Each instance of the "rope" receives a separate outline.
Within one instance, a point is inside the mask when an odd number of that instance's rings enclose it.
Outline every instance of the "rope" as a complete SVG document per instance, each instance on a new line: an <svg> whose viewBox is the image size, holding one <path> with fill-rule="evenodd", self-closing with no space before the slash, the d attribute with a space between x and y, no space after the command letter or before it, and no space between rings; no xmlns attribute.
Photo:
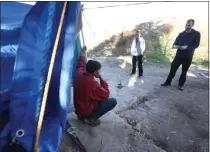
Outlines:
<svg viewBox="0 0 210 152"><path fill-rule="evenodd" d="M138 3L132 4L118 5L104 6L92 8L84 8L84 10L91 9L97 9L104 8L117 7L126 6L137 5L148 4L152 2L146 2L144 3Z"/></svg>
<svg viewBox="0 0 210 152"><path fill-rule="evenodd" d="M84 14L83 12L83 15L91 31L98 42L99 44L99 41L93 30L90 25L87 19ZM108 46L108 50L112 51L113 49L111 45L107 44L106 45ZM105 57L107 60L110 67L113 68L108 58L105 56ZM118 74L117 76L118 82L120 82L120 85L122 81L120 80ZM104 49L104 51L105 51L105 50Z"/></svg>
<svg viewBox="0 0 210 152"><path fill-rule="evenodd" d="M55 60L56 54L57 49L59 40L62 27L65 13L66 10L67 2L64 2L64 4L63 8L59 25L56 38L54 45L52 54L48 71L47 79L45 85L44 92L42 100L42 104L41 106L39 118L37 128L36 136L35 140L34 149L35 152L39 152L38 146L40 137L41 130L44 116L46 104L47 102L47 98L50 84L52 73ZM51 2L50 9L52 9L52 7L56 7L55 6L55 2ZM51 19L53 18L48 18ZM53 3L54 5L52 5ZM48 44L47 42L46 44ZM50 12L49 13L50 15ZM49 24L50 26L50 23Z"/></svg>

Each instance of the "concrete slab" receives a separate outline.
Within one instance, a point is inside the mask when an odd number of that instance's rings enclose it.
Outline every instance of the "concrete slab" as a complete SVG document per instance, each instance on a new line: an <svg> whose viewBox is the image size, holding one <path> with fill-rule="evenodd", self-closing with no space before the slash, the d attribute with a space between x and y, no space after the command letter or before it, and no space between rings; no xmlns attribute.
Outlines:
<svg viewBox="0 0 210 152"><path fill-rule="evenodd" d="M134 152L163 152L163 150L162 150L155 145L141 134L134 131L130 125L129 125L122 119L118 116L112 112L109 112L108 114L101 118L102 122L100 126L96 127L92 127L77 120L76 116L74 115L70 115L68 120L72 124L74 124L75 130L82 143L87 150L89 152L125 152L129 151Z"/></svg>

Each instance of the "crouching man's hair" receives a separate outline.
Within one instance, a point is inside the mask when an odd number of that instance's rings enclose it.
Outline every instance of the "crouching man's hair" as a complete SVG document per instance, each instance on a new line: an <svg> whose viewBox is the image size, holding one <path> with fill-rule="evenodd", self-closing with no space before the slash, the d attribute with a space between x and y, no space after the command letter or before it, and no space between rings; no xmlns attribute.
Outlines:
<svg viewBox="0 0 210 152"><path fill-rule="evenodd" d="M89 60L86 65L86 72L91 73L89 74L93 74L95 71L100 69L101 68L101 64L97 61L91 60Z"/></svg>

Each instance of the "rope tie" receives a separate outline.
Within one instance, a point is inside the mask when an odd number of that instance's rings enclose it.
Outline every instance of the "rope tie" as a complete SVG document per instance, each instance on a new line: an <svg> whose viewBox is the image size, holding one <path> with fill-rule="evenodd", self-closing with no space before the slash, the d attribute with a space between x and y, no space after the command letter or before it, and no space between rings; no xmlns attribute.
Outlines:
<svg viewBox="0 0 210 152"><path fill-rule="evenodd" d="M92 8L84 8L84 10L92 9L96 9L107 8L119 7L126 6L130 6L134 5L132 6L136 5L149 4L152 2L142 2L140 3L128 4L120 5L116 5L104 6Z"/></svg>
<svg viewBox="0 0 210 152"><path fill-rule="evenodd" d="M116 75L117 81L118 79L119 85L118 83L116 87L119 89L123 88L125 86L122 85L122 81L119 77L119 75ZM99 44L99 41L96 35L90 25L87 19L84 15L84 12L83 15L91 31L98 42ZM107 44L108 48L108 50L112 51L113 49L111 45L109 44ZM113 68L108 58L105 56L105 57L107 60L110 68ZM104 49L103 51L105 51Z"/></svg>

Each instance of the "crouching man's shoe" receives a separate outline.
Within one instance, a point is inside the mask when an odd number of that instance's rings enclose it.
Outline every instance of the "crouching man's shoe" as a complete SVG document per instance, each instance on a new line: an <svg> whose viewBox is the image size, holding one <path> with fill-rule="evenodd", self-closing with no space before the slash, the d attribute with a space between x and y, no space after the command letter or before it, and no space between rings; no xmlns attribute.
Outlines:
<svg viewBox="0 0 210 152"><path fill-rule="evenodd" d="M84 119L85 118L80 115L77 115L78 120L83 121Z"/></svg>
<svg viewBox="0 0 210 152"><path fill-rule="evenodd" d="M86 119L85 118L85 122L90 125L96 127L94 126L98 126L102 123L101 122L98 118L97 120L90 118Z"/></svg>

